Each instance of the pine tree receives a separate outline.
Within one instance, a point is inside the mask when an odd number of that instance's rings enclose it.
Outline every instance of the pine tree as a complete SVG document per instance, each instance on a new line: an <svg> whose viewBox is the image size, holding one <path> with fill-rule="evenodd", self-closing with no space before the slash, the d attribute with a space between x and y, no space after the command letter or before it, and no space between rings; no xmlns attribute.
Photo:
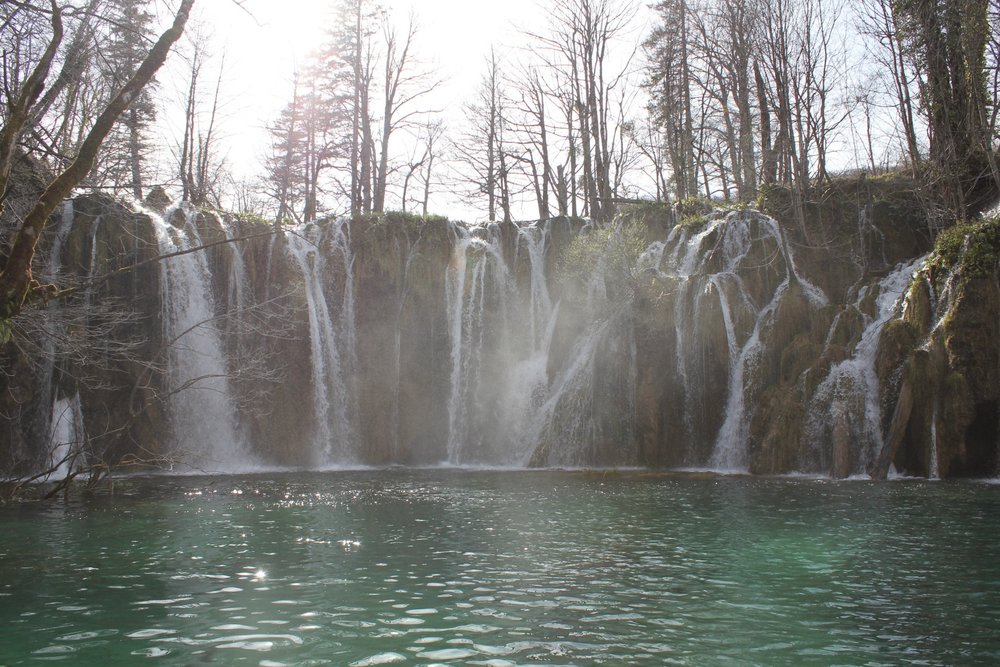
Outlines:
<svg viewBox="0 0 1000 667"><path fill-rule="evenodd" d="M155 79L138 94L120 118L105 143L97 170L97 178L117 189L127 190L138 199L142 199L149 160L147 156L151 149L150 130L156 119L156 109L152 93L156 85ZM105 74L117 88L130 78L140 65L148 47L148 37L154 33L154 17L150 10L149 0L110 0L108 14L110 32L103 55Z"/></svg>

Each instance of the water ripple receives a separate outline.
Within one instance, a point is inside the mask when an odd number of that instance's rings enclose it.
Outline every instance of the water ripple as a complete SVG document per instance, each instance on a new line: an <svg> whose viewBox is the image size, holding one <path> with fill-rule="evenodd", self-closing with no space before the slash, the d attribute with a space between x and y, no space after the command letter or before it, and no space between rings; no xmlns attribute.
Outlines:
<svg viewBox="0 0 1000 667"><path fill-rule="evenodd" d="M477 665L704 664L991 664L1000 662L1000 606L1000 487L968 484L843 484L826 481L719 478L597 478L575 473L493 473L370 471L205 480L197 477L128 482L113 498L93 497L59 510L0 509L5 538L0 559L0 623L12 630L0 645L0 665L52 658L79 665L127 664L164 657L176 664L345 665L436 663Z"/></svg>

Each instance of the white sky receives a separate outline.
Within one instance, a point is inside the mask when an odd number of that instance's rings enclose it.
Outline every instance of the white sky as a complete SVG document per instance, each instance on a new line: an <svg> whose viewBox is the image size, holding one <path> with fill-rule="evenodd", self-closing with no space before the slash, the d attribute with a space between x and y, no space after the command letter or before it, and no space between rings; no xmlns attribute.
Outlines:
<svg viewBox="0 0 1000 667"><path fill-rule="evenodd" d="M242 10L231 0L199 0L191 26L201 24L211 39L213 60L205 71L206 87L213 85L223 50L226 58L223 88L223 116L229 161L235 173L246 176L261 172L268 139L265 128L290 100L294 68L320 43L330 20L326 11L332 0L246 0ZM544 19L543 0L383 0L395 22L405 23L412 11L418 28L415 42L417 59L442 80L431 99L422 99L421 104L441 111L447 127L461 123L463 104L471 100L485 70L484 62L492 45L500 52L517 44L519 27L537 27ZM471 210L454 211L458 204L452 201L441 211L439 195L434 210L457 217L470 217ZM171 67L184 68L179 58L172 57ZM171 84L181 98L183 84ZM175 79L186 83L186 72Z"/></svg>
<svg viewBox="0 0 1000 667"><path fill-rule="evenodd" d="M221 127L230 170L238 177L260 176L270 141L266 129L291 98L293 71L321 41L330 21L328 7L337 0L243 0L243 9L233 0L198 0L188 34L201 28L209 37L212 58L203 72L202 94L214 85L221 55L226 54L222 94ZM513 51L510 60L518 59L517 48L525 43L523 30L544 32L548 0L381 0L397 23L405 24L412 11L418 28L414 46L417 59L441 81L433 95L420 99L419 106L441 111L446 131L457 137L465 118L464 104L472 101L485 71L485 61L492 46L502 56ZM169 116L182 116L187 77L184 61L174 53L161 80L168 103L164 111L167 125L176 125ZM464 220L482 219L482 211L472 210L438 182L432 190L431 210ZM620 0L634 3L639 13L631 30L622 38L620 58L628 55L647 34L653 17L646 0ZM165 138L169 145L179 144L180 130L174 127ZM839 144L830 151L831 163L851 157L836 155L846 147ZM168 12L176 6L177 0L159 0ZM443 170L436 168L435 182L439 180ZM640 102L634 115L641 115Z"/></svg>

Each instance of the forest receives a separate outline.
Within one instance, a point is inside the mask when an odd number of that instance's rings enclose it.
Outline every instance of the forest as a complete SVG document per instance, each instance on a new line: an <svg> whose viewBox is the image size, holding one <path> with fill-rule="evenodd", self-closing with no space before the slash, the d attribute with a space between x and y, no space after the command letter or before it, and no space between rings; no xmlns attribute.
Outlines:
<svg viewBox="0 0 1000 667"><path fill-rule="evenodd" d="M225 58L199 21L174 48L173 86L160 85L154 75L118 114L79 185L143 198L154 185L185 201L289 223L392 209L428 213L439 191L460 195L487 220L542 218L565 214L607 219L620 203L641 199L668 201L692 197L753 202L770 184L790 185L797 198L808 197L810 186L842 173L908 170L962 217L982 177L996 178L995 150L1000 51L996 1L789 0L662 0L651 7L605 0L561 0L544 6L544 22L521 27L519 44L495 44L484 62L466 65L481 70L481 85L464 101L466 123L446 125L435 94L441 76L427 62L418 9L408 17L370 0L336 0L329 5L324 40L291 71L292 93L278 116L267 120L268 141L255 174L238 173L226 160L229 135L224 126ZM140 0L92 0L86 3L6 2L0 12L2 25L5 149L10 156L27 155L53 174L73 163L94 123L144 60L161 25L186 9ZM165 115L181 129L168 141ZM232 3L253 15L252 0Z"/></svg>
<svg viewBox="0 0 1000 667"><path fill-rule="evenodd" d="M230 164L228 143L252 139L227 132L225 53L214 49L194 1L94 0L76 3L17 0L0 5L2 62L0 341L5 345L5 416L41 442L58 423L55 406L114 403L128 418L101 430L163 455L172 396L202 383L252 404L285 373L310 373L311 404L286 396L288 422L305 443L337 431L337 443L366 443L362 457L375 461L461 459L463 449L510 464L497 450L512 438L497 427L497 406L517 412L519 465L580 461L561 449L574 438L594 442L590 460L616 462L610 442L641 443L629 462L669 466L692 461L784 473L803 462L839 476L858 471L884 478L897 447L920 474L929 474L928 434L945 428L916 422L909 357L935 317L892 328L893 306L858 296L876 288L906 292L906 270L948 228L941 257L925 267L931 310L960 305L945 277L961 266L968 223L994 202L1000 183L997 149L1000 84L1000 3L968 0L664 0L649 7L606 0L560 0L540 7L545 20L520 27L517 45L492 44L456 121L440 107L441 75L425 59L418 16L368 0L332 1L322 41L291 73L290 95L269 120L259 167ZM943 417L978 443L993 438L995 402L978 394L984 380ZM816 435L801 418L768 412L813 401L838 425L817 454L805 443ZM188 340L212 329L202 343L221 366L193 379L176 376ZM233 429L221 440L266 442L274 432L234 398L219 413L241 413L255 436ZM853 410L855 445L848 446L840 383L887 404ZM866 349L892 359L862 378L839 374L838 365ZM451 223L431 214L460 201L487 226ZM980 454L955 453L954 471L986 469L990 444ZM476 384L486 369L518 386L502 396ZM645 370L636 360L647 343L664 370L642 385ZM969 359L955 352L935 373L950 382ZM700 398L730 402L716 417L692 416ZM641 233L624 232L621 215L650 210ZM899 349L862 345L885 325ZM395 407L391 434L376 423L385 400ZM682 448L664 425L673 419L689 432ZM234 325L227 306L242 317L265 311L267 318ZM232 0L230 9L254 16L254 1ZM287 328L312 345L290 351ZM422 381L435 388L419 399L406 394ZM58 272L69 256L78 275L69 281ZM116 398L79 398L87 391L117 391ZM531 374L506 376L516 362L531 365ZM786 360L781 349L797 341L800 358ZM248 349L266 371L254 381ZM275 454L309 466L312 454ZM198 293L199 318L182 309ZM748 212L723 230L725 212ZM137 319L121 306L122 297L144 313ZM754 207L780 220L754 218Z"/></svg>

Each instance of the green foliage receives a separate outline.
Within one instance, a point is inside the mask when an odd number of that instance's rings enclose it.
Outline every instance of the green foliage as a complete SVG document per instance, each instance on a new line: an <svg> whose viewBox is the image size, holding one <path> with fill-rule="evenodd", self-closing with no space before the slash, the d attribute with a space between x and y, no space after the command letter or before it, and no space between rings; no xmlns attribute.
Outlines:
<svg viewBox="0 0 1000 667"><path fill-rule="evenodd" d="M603 265L606 282L611 289L627 285L634 286L636 279L638 259L646 249L647 245L643 226L639 222L625 220L621 224L595 228L579 235L570 243L557 262L558 275L565 284L582 286L588 284L596 267Z"/></svg>
<svg viewBox="0 0 1000 667"><path fill-rule="evenodd" d="M758 202L753 202L741 200L713 200L702 197L690 197L680 201L675 204L678 216L678 226L699 226L705 223L713 212L746 211L755 208L759 208Z"/></svg>
<svg viewBox="0 0 1000 667"><path fill-rule="evenodd" d="M432 214L425 216L417 213L398 211L390 211L382 213L369 213L358 216L358 220L366 222L371 226L386 225L422 225L428 223L440 223L449 221L446 217Z"/></svg>
<svg viewBox="0 0 1000 667"><path fill-rule="evenodd" d="M704 223L715 207L711 201L705 198L695 196L682 199L676 203L676 207L679 226L687 226L700 225Z"/></svg>
<svg viewBox="0 0 1000 667"><path fill-rule="evenodd" d="M255 213L238 213L234 214L229 214L236 222L248 225L257 226L264 226L268 227L273 226L273 221Z"/></svg>
<svg viewBox="0 0 1000 667"><path fill-rule="evenodd" d="M946 270L959 269L964 280L987 277L993 274L1000 259L1000 217L993 217L976 224L958 224L940 233L937 239L931 264L940 269Z"/></svg>

